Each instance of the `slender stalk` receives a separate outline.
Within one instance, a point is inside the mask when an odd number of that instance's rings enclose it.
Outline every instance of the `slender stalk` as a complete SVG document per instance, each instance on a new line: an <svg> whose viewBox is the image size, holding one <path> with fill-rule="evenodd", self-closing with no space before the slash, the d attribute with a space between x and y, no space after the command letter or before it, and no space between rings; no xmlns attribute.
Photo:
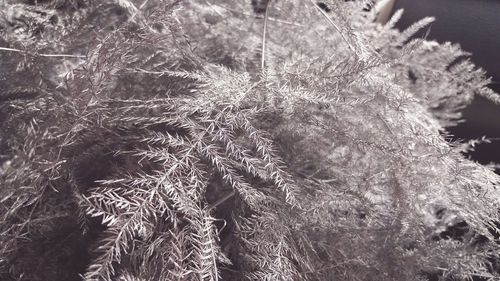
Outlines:
<svg viewBox="0 0 500 281"><path fill-rule="evenodd" d="M324 10L319 7L317 3L316 4L313 0L309 0L312 4L325 18L339 33L343 40L344 41L345 41L349 48L353 53L357 55L355 48L352 45L347 38L343 33L339 26L334 22Z"/></svg>
<svg viewBox="0 0 500 281"><path fill-rule="evenodd" d="M82 58L86 58L86 56L80 55L61 54L48 54L40 53L42 54L32 53L17 49L2 47L0 47L0 51L4 51L17 52L27 54L34 56L51 57L63 57Z"/></svg>
<svg viewBox="0 0 500 281"><path fill-rule="evenodd" d="M261 67L262 71L264 72L265 63L265 59L266 41L267 27L268 17L268 13L270 4L272 0L268 0L270 1L267 3L264 20L263 34L262 43L262 48Z"/></svg>
<svg viewBox="0 0 500 281"><path fill-rule="evenodd" d="M215 208L232 197L236 194L236 191L232 190L234 191L232 191L223 197L221 198L210 206L209 206L208 210L211 210Z"/></svg>
<svg viewBox="0 0 500 281"><path fill-rule="evenodd" d="M230 12L242 15L249 17L254 17L259 19L263 19L262 18L261 16L255 16L254 14L246 13L245 12L234 9L233 9L219 5L206 2L214 11L216 13L220 15L221 16L225 16L213 8L218 7ZM268 21L270 21L288 25L291 25L299 27L304 27L304 25L280 19L274 18L270 16L268 16Z"/></svg>

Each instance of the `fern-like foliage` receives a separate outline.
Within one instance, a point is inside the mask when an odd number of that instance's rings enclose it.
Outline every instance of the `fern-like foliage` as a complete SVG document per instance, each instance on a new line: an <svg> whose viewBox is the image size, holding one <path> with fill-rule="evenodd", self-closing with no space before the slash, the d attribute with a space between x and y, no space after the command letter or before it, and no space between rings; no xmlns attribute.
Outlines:
<svg viewBox="0 0 500 281"><path fill-rule="evenodd" d="M26 28L12 28L13 15L2 13L3 56L12 75L30 74L30 81L13 81L0 94L0 141L2 164L0 171L0 279L5 280L96 280L422 280L433 275L459 279L478 277L499 278L495 263L498 250L498 177L489 169L462 157L459 145L448 143L440 133L460 120L459 110L476 94L493 97L483 73L466 60L456 61L465 55L457 46L411 39L414 34L432 21L425 19L401 33L393 29L401 11L385 27L373 22L374 15L362 11L366 1L323 1L329 12L313 1L269 1L265 13L255 15L250 1L119 1L84 2L80 1L6 1L5 8L43 12L21 14L35 21ZM71 25L60 32L56 23L44 20L47 15L58 15ZM114 20L102 20L106 12ZM17 70L14 62L23 62Z"/></svg>

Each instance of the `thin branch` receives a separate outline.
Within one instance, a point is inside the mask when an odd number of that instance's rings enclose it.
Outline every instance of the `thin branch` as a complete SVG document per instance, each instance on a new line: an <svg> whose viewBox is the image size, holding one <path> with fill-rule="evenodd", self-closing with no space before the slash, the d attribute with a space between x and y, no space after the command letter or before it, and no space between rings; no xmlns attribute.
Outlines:
<svg viewBox="0 0 500 281"><path fill-rule="evenodd" d="M209 211L216 208L218 206L232 197L237 193L235 192L237 191L233 190L232 191L223 197L221 198L210 206L209 207L208 209Z"/></svg>
<svg viewBox="0 0 500 281"><path fill-rule="evenodd" d="M343 40L345 41L349 48L353 53L357 55L355 48L353 47L347 38L343 33L339 26L334 22L324 10L319 7L317 3L316 4L313 0L309 0L312 4L325 18L339 33Z"/></svg>
<svg viewBox="0 0 500 281"><path fill-rule="evenodd" d="M140 6L137 10L137 7L136 9L132 15L131 16L129 20L132 21L135 19L135 18L141 11L149 1L150 0L145 0Z"/></svg>
<svg viewBox="0 0 500 281"><path fill-rule="evenodd" d="M262 19L263 17L259 15L256 15L237 10L227 7L225 7L221 5L209 3L207 0L206 2L218 15L223 16L225 16L213 8L218 7L230 12L242 15L249 17L254 17L258 19ZM304 27L304 25L302 24L297 23L284 20L268 16L268 20L270 21L288 25L291 25L299 27Z"/></svg>
<svg viewBox="0 0 500 281"><path fill-rule="evenodd" d="M394 141L399 148L400 148L400 152L403 153L404 151L404 149L400 142L398 141L397 136L391 128L388 123L384 118L384 117L379 114L379 113L376 113L376 116L382 121L383 125L389 133L393 136L394 136Z"/></svg>
<svg viewBox="0 0 500 281"><path fill-rule="evenodd" d="M272 0L268 0L270 1L267 3L264 20L263 34L262 43L262 48L261 67L262 71L264 71L265 63L265 59L266 41L267 28L268 14L270 4Z"/></svg>
<svg viewBox="0 0 500 281"><path fill-rule="evenodd" d="M36 53L32 53L30 52L17 49L2 47L0 47L0 51L4 51L17 52L27 54L34 56L49 57L62 57L81 58L86 58L86 56L80 55L61 54L48 54L40 53L42 54Z"/></svg>
<svg viewBox="0 0 500 281"><path fill-rule="evenodd" d="M216 6L220 7L224 9L229 10L229 9L213 4L207 1L205 1L207 4L215 13L224 18L224 15L218 11L215 7Z"/></svg>

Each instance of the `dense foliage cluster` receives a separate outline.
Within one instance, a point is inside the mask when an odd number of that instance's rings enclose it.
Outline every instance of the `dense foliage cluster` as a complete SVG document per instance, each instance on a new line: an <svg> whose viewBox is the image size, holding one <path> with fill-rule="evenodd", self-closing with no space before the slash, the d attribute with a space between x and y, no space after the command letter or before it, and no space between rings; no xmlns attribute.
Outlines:
<svg viewBox="0 0 500 281"><path fill-rule="evenodd" d="M477 94L496 100L482 71L475 68L458 46L411 38L433 20L426 18L401 33L393 28L403 11L398 11L386 25L374 22L374 12L363 12L364 1L280 1L72 0L7 0L0 3L0 234L0 280L73 280L416 280L497 280L499 177L489 168L470 161L460 154L475 144L448 143L445 127L460 122L460 110Z"/></svg>

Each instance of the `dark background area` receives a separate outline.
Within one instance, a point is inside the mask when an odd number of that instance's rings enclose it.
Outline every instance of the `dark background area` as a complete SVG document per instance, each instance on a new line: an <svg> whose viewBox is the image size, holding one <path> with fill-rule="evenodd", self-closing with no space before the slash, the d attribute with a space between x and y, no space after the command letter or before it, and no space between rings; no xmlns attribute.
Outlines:
<svg viewBox="0 0 500 281"><path fill-rule="evenodd" d="M490 88L500 94L500 0L396 0L395 11L404 8L404 14L397 27L403 29L422 18L426 16L432 16L437 19L430 27L427 39L442 42L449 41L455 43L459 43L464 50L472 53L472 61L477 65L485 69L493 81ZM448 129L455 139L468 140L484 136L493 139L491 143L478 145L475 151L470 154L471 158L483 164L493 162L500 163L500 140L494 140L500 137L500 107L481 97L476 97L470 106L463 111L465 122ZM423 36L426 31L422 31L418 36Z"/></svg>

